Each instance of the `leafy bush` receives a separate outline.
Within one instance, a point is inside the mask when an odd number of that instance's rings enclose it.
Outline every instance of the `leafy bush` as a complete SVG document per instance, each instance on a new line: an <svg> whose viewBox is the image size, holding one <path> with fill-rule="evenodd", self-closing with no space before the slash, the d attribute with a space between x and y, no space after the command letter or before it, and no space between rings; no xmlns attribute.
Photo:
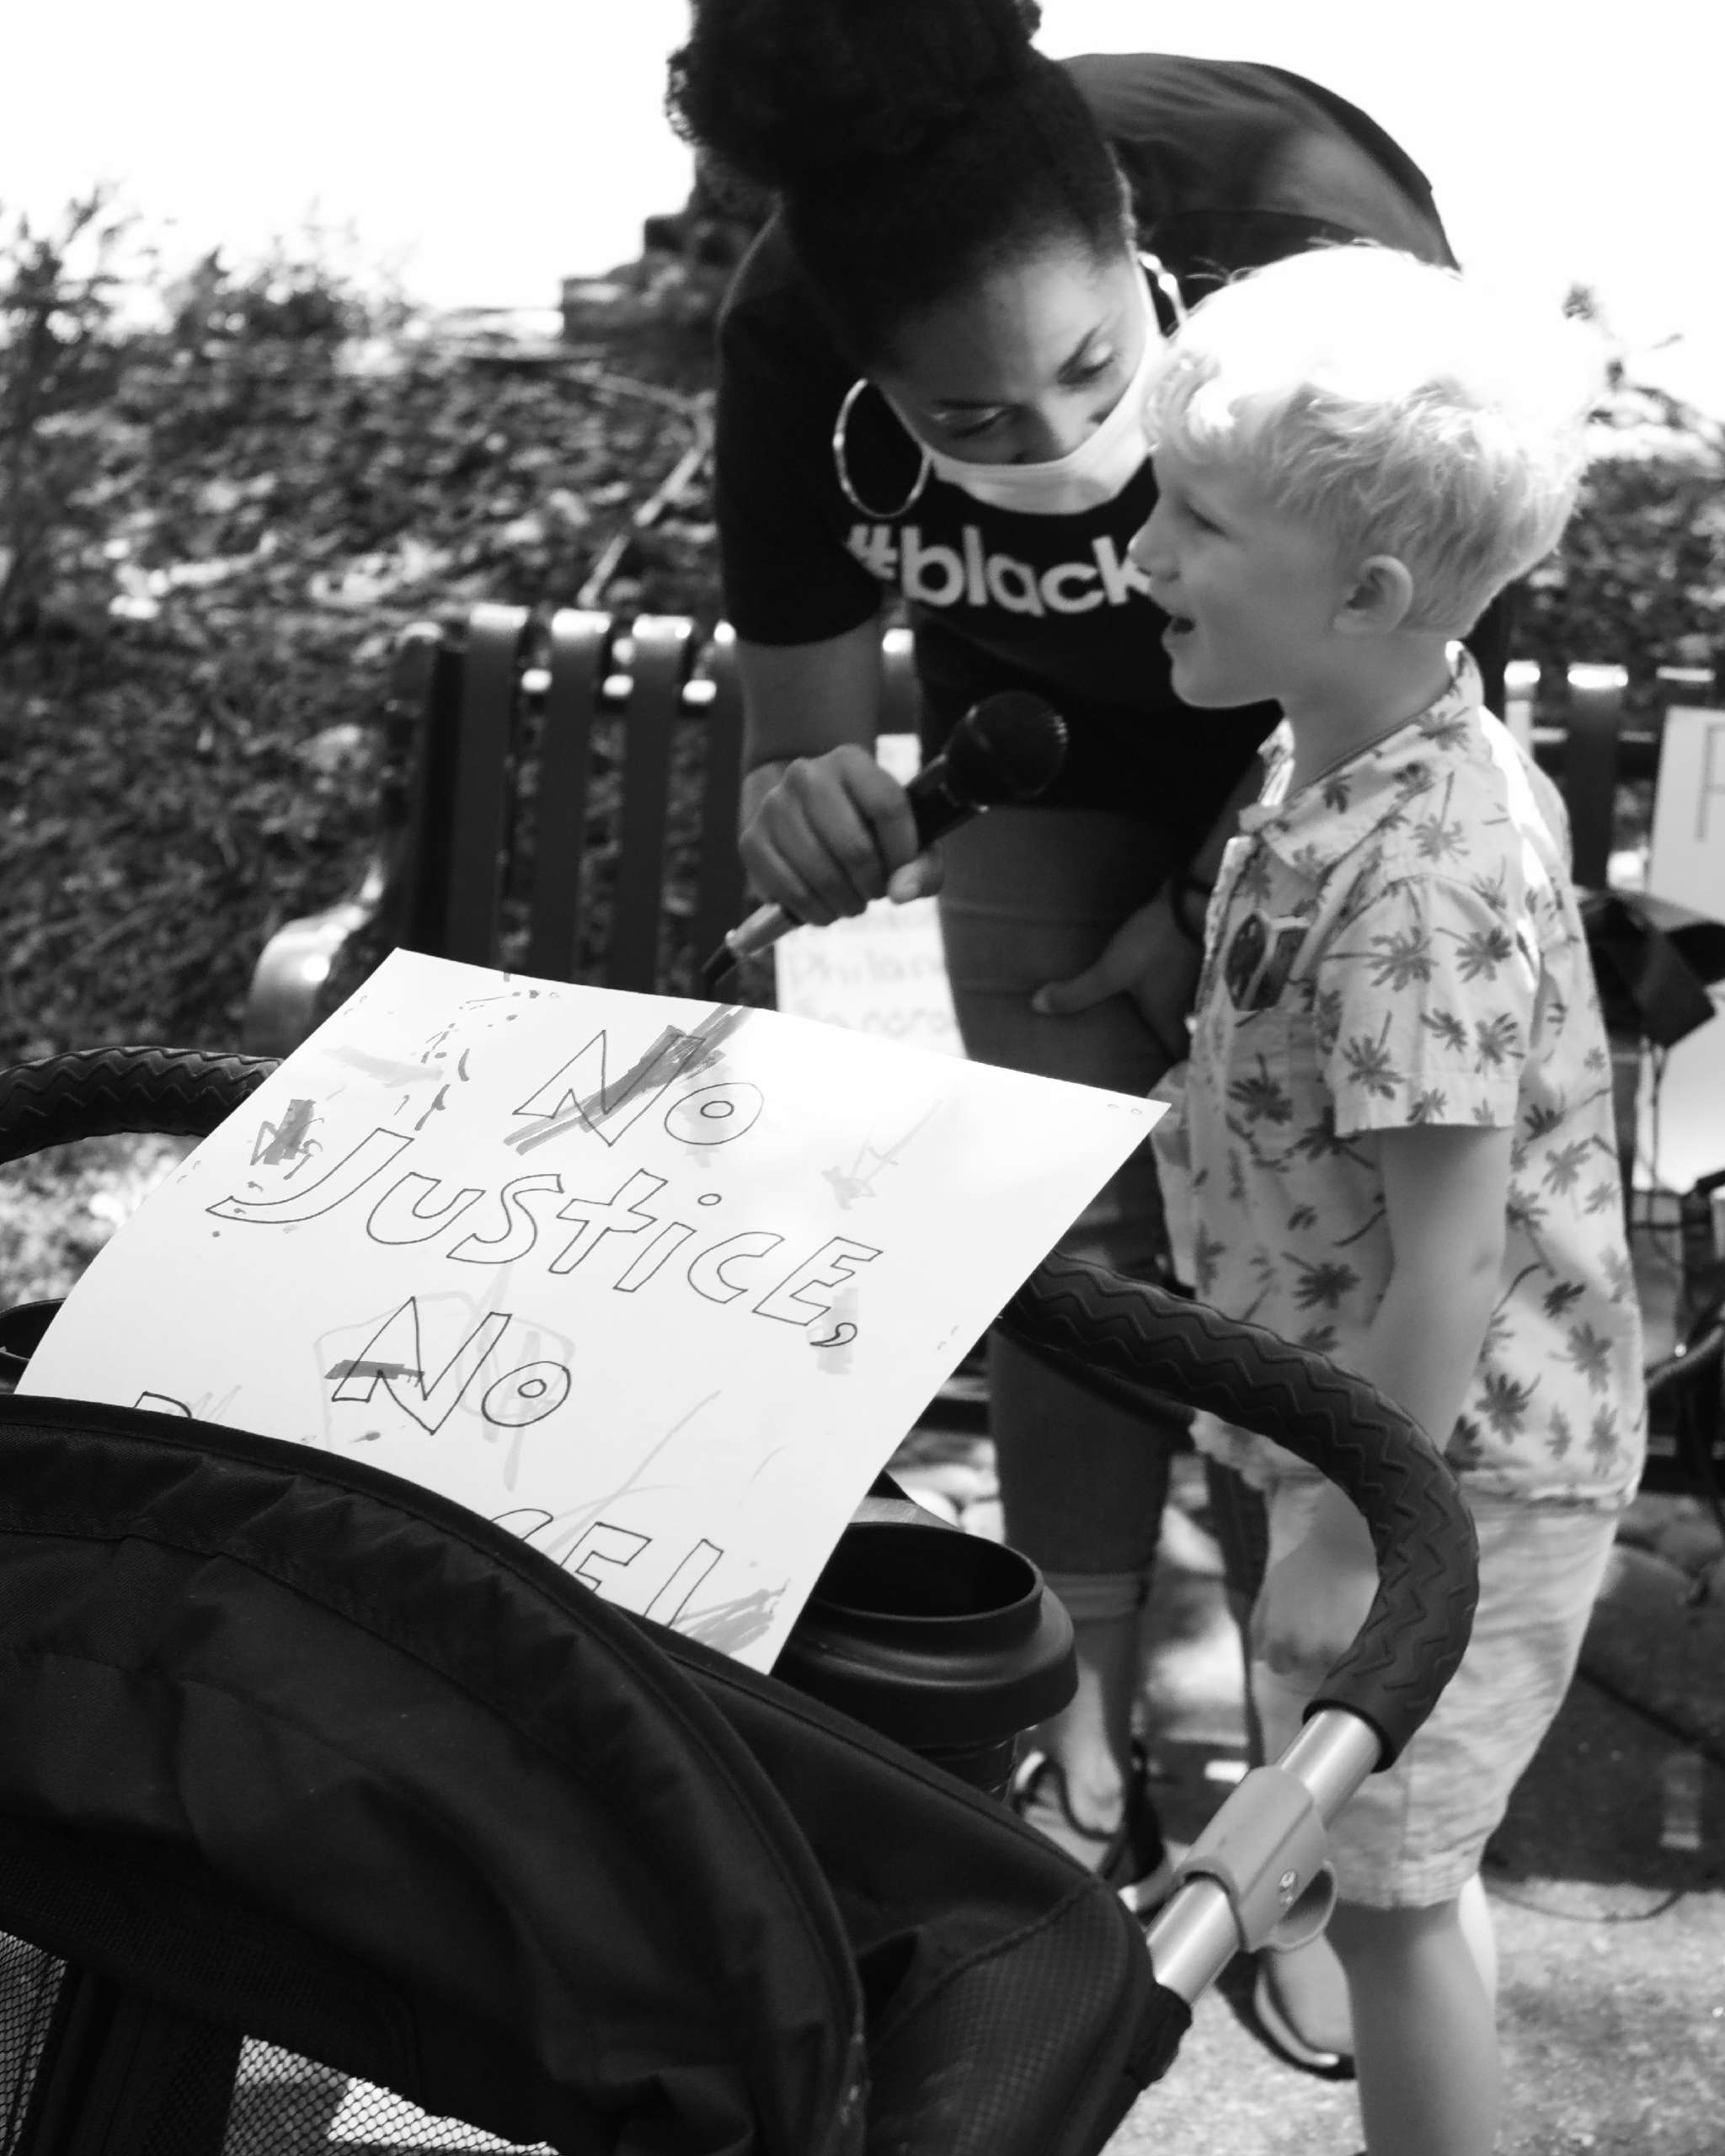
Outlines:
<svg viewBox="0 0 1725 2156"><path fill-rule="evenodd" d="M1629 715L1644 723L1656 722L1663 699L1656 675L1661 665L1725 668L1725 425L1669 392L1632 380L1620 358L1610 365L1607 392L1594 428L1595 456L1583 483L1580 499L1557 557L1535 574L1519 613L1518 646L1553 679L1573 660L1621 664L1629 670ZM1571 312L1596 321L1599 311L1590 295L1579 291L1570 297Z"/></svg>
<svg viewBox="0 0 1725 2156"><path fill-rule="evenodd" d="M33 531L28 589L0 650L0 792L4 794L0 1060L120 1038L232 1047L252 960L273 928L339 895L363 859L377 777L376 719L391 638L406 621L486 599L567 605L603 563L609 604L714 617L718 603L703 481L649 531L633 519L704 430L708 340L697 293L644 275L587 312L576 342L544 351L441 334L394 301L375 302L314 260L284 255L241 275L211 258L161 300L147 325L116 323L110 288L72 266L69 248L0 249L0 291L23 290L54 341L0 344L0 409L18 415L27 489L4 485L0 512Z"/></svg>
<svg viewBox="0 0 1725 2156"><path fill-rule="evenodd" d="M124 351L115 331L115 255L125 233L124 221L111 217L105 196L99 193L72 205L56 231L38 234L22 216L0 244L0 648L38 627L50 592L63 592L76 580L82 556L99 532L101 516L102 423L122 371Z"/></svg>

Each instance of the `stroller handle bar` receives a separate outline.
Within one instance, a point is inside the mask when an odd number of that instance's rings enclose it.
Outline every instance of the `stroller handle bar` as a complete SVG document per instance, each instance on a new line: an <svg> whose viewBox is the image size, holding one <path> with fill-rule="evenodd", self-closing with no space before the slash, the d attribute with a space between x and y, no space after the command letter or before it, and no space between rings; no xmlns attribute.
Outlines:
<svg viewBox="0 0 1725 2156"><path fill-rule="evenodd" d="M1304 1728L1279 1764L1248 1774L1181 1865L1182 1885L1149 1934L1159 1983L1189 2001L1214 1978L1238 1947L1316 1928L1327 1911L1324 1829L1371 1771L1390 1764L1431 1710L1468 1643L1477 1593L1477 1547L1471 1518L1453 1472L1415 1422L1382 1394L1317 1354L1152 1284L1057 1251L1044 1261L999 1316L1001 1328L1021 1346L1094 1389L1167 1393L1277 1442L1343 1487L1366 1520L1376 1555L1380 1582L1365 1625L1316 1692ZM275 1059L128 1045L61 1054L0 1071L0 1164L72 1139L127 1132L206 1136L278 1066Z"/></svg>
<svg viewBox="0 0 1725 2156"><path fill-rule="evenodd" d="M1044 1261L1001 1315L1001 1328L1023 1348L1117 1400L1136 1388L1169 1395L1273 1439L1342 1486L1367 1522L1379 1567L1378 1588L1364 1626L1317 1689L1301 1731L1276 1765L1254 1769L1231 1795L1177 1870L1177 1892L1151 1927L1147 1940L1159 1984L1189 2004L1218 1976L1236 1950L1306 1938L1322 1927L1335 1898L1324 1831L1371 1771L1390 1765L1436 1703L1468 1644L1477 1597L1477 1549L1473 1525L1454 1473L1417 1424L1382 1393L1317 1354L1159 1288L1057 1251Z"/></svg>
<svg viewBox="0 0 1725 2156"><path fill-rule="evenodd" d="M59 1054L0 1070L0 1166L66 1142L123 1133L202 1137L210 1134L277 1067L277 1059L146 1046L112 1046Z"/></svg>
<svg viewBox="0 0 1725 2156"><path fill-rule="evenodd" d="M1320 1686L1308 1714L1327 1705L1347 1709L1375 1730L1386 1767L1429 1712L1466 1648L1477 1594L1477 1541L1455 1474L1418 1425L1386 1396L1318 1354L1144 1281L1128 1279L1091 1262L1057 1252L1046 1258L1001 1315L1002 1329L1028 1350L1057 1362L1081 1383L1090 1364L1268 1437L1340 1486L1365 1517L1380 1569L1378 1589L1362 1629Z"/></svg>

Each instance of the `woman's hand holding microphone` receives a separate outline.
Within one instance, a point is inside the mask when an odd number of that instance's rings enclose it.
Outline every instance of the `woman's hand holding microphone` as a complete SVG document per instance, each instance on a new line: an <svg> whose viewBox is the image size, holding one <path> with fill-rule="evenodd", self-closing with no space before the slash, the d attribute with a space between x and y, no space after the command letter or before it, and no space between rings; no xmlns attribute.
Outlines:
<svg viewBox="0 0 1725 2156"><path fill-rule="evenodd" d="M740 853L750 887L803 922L820 927L857 913L883 894L902 903L938 889L942 873L938 854L923 849L910 794L865 748L848 742L814 755L766 763L750 773L744 783Z"/></svg>

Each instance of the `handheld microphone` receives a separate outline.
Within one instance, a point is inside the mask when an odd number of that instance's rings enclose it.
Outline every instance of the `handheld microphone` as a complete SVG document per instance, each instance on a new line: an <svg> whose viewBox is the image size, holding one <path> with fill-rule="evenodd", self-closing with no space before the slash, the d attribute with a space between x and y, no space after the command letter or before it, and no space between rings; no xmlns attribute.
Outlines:
<svg viewBox="0 0 1725 2156"><path fill-rule="evenodd" d="M957 827L993 806L1028 802L1044 792L1061 768L1067 746L1066 723L1045 699L1031 691L999 691L974 704L958 723L941 752L916 774L906 788L921 851ZM710 991L734 965L766 950L801 922L781 905L771 902L761 905L727 936L702 967L702 986Z"/></svg>

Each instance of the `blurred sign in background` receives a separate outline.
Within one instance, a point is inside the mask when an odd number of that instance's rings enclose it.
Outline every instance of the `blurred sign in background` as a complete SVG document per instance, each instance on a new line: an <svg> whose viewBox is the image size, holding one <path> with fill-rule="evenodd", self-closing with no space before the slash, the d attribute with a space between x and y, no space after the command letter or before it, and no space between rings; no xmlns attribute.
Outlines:
<svg viewBox="0 0 1725 2156"><path fill-rule="evenodd" d="M638 254L642 218L681 205L691 160L661 116L665 56L685 33L686 0L499 0L479 10L430 10L403 0L302 0L292 9L237 8L230 0L87 0L77 8L0 0L9 96L0 152L0 206L47 216L99 178L110 178L173 254L222 246L238 256L304 228L308 211L432 306L553 309L562 275L595 275ZM1041 45L1052 54L1154 48L1274 62L1305 72L1361 104L1399 139L1429 173L1463 260L1559 296L1571 283L1589 284L1647 379L1648 349L1681 336L1658 360L1658 378L1706 408L1725 410L1725 286L1712 272L1717 88L1725 61L1725 13L1690 0L1648 0L1632 11L1567 11L1543 0L1452 0L1438 18L1407 9L1365 14L1349 0L1215 0L1184 10L1139 0L1045 0Z"/></svg>

